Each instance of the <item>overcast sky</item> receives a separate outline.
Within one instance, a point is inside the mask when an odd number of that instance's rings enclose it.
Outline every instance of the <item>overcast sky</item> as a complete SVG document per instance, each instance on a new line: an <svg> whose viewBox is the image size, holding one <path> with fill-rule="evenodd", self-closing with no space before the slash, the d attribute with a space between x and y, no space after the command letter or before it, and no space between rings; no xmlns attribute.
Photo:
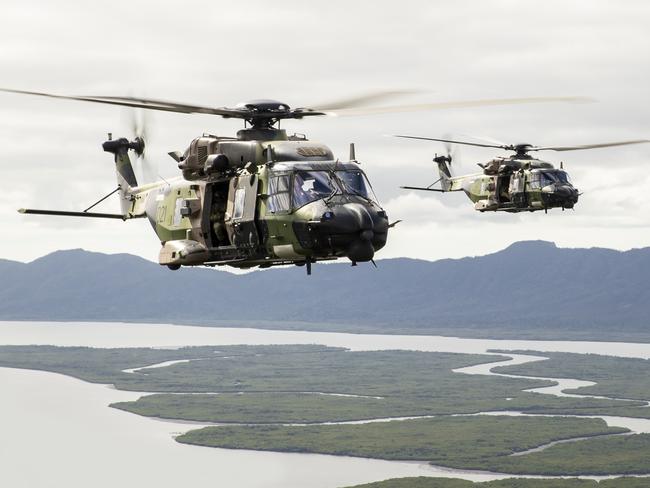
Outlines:
<svg viewBox="0 0 650 488"><path fill-rule="evenodd" d="M650 144L570 153L544 153L544 159L558 164L561 159L583 195L575 211L527 214L478 214L463 194L441 195L400 191L400 184L428 185L437 178L430 158L444 147L431 142L390 139L383 134L402 133L434 137L478 135L513 143L568 145L650 137L650 3L646 1L493 1L269 1L143 2L24 1L3 0L0 10L0 86L75 95L136 95L214 106L232 105L245 99L274 98L298 107L372 91L414 89L423 91L395 101L401 103L508 97L585 95L599 100L591 104L555 104L473 108L288 122L283 127L327 144L343 159L350 141L357 143L357 153L391 219L404 220L389 234L389 243L377 258L404 256L429 259L485 254L522 239L546 239L565 247L608 247L622 249L650 246ZM128 252L156 261L160 244L146 221L120 222L26 216L15 213L18 207L81 210L115 187L114 164L100 146L107 132L129 136L128 109L0 93L1 182L0 201L0 258L28 261L58 249L81 248L109 253ZM164 178L178 173L168 151L185 149L191 139L205 132L231 136L240 126L239 121L207 116L149 112L149 153ZM500 154L498 150L462 147L454 170L471 172L478 163ZM118 202L112 199L102 204L101 211L117 212Z"/></svg>

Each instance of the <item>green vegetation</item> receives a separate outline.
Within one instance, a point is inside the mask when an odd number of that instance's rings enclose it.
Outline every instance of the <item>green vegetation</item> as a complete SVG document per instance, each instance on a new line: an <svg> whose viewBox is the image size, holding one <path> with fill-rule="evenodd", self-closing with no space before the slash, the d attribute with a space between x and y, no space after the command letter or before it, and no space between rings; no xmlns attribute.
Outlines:
<svg viewBox="0 0 650 488"><path fill-rule="evenodd" d="M452 468L482 470L517 474L570 475L647 474L650 455L650 435L643 434L607 437L594 437L624 431L624 429L608 429L601 420L564 418L492 417L445 417L354 425L284 426L244 426L210 427L192 431L178 437L178 442L214 447L330 454L398 460L418 460ZM594 438L551 446L541 451L515 457L510 454L523 451L558 440L593 436Z"/></svg>
<svg viewBox="0 0 650 488"><path fill-rule="evenodd" d="M556 445L542 451L515 458L502 458L492 466L503 472L534 474L562 474L577 475L587 473L597 475L603 475L616 473L633 474L647 474L650 469L648 462L650 458L650 435L646 434L589 439L582 441ZM646 480L646 486L650 485L650 480ZM525 457L525 462L520 461Z"/></svg>
<svg viewBox="0 0 650 488"><path fill-rule="evenodd" d="M605 396L650 401L650 360L631 358L625 358L588 354L560 353L544 353L525 351L520 352L524 354L528 353L548 357L549 360L524 364L520 365L494 368L494 372L521 375L557 378L565 377L570 371L570 377L583 380L596 382L596 385L566 392L590 395ZM637 409L632 412L626 412L625 415L650 418L650 409Z"/></svg>
<svg viewBox="0 0 650 488"><path fill-rule="evenodd" d="M318 453L397 460L410 460L429 461L433 464L457 468L519 473L568 474L593 471L583 470L579 459L569 458L575 464L559 469L550 464L540 468L533 453L517 457L508 457L512 454L524 451L559 440L625 432L625 429L610 428L600 419L551 418L498 416L448 417L374 423L355 425L281 426L243 426L209 427L192 431L176 438L179 442L212 447ZM622 472L620 464L598 465L599 472ZM641 469L638 454L650 455L650 444L646 449L641 448L629 464ZM563 447L579 443L556 446Z"/></svg>
<svg viewBox="0 0 650 488"><path fill-rule="evenodd" d="M288 392L284 393L258 393L207 395L158 394L145 396L134 402L114 403L114 407L142 415L154 417L220 423L312 423L363 420L380 418L464 414L471 414L484 411L519 410L532 414L556 414L589 415L604 412L612 414L622 411L632 411L637 407L623 408L619 402L606 400L587 400L564 398L518 391L511 391L512 400L507 400L501 395L492 396L485 387L466 382L459 379L459 384L475 388L477 392L485 394L485 398L466 397L456 392L433 397L417 396L351 397ZM491 383L490 377L470 377Z"/></svg>
<svg viewBox="0 0 650 488"><path fill-rule="evenodd" d="M403 478L387 480L368 484L358 485L353 488L647 488L650 480L646 478L620 478L600 481L577 479L531 479L513 478L480 483L462 480L441 478L417 477L415 478Z"/></svg>
<svg viewBox="0 0 650 488"><path fill-rule="evenodd" d="M546 380L453 373L454 369L506 359L502 356L404 351L355 352L315 345L289 345L285 346L209 346L174 349L98 349L78 347L29 346L0 346L0 366L45 370L66 374L91 382L115 384L119 390L158 392L135 401L119 403L112 406L147 416L219 423L257 424L213 427L192 431L177 438L180 442L232 448L326 453L394 459L424 460L449 467L529 474L570 474L645 473L649 471L650 443L646 435L605 436L623 432L597 419L552 417L467 416L477 412L509 410L551 415L574 414L632 415L628 412L645 412L642 402L601 399L561 398L522 390L553 384ZM576 377L599 382L628 396L647 362L592 356L549 354L550 360L509 368L509 372L543 376ZM287 425L417 416L436 416L432 418L350 425ZM557 441L585 437L594 438L550 446L546 449L515 457L509 455ZM146 368L130 374L122 371L179 359L191 361L160 368ZM541 373L527 368L546 367Z"/></svg>
<svg viewBox="0 0 650 488"><path fill-rule="evenodd" d="M117 389L163 393L144 397L136 402L118 403L116 407L143 415L166 418L212 422L256 423L301 423L356 420L391 417L475 413L483 411L520 410L530 413L559 414L584 414L606 411L612 414L623 407L632 408L638 403L593 399L561 398L521 391L552 384L546 381L456 374L452 369L504 359L499 356L401 351L352 352L335 348L299 346L237 346L191 347L174 350L144 349L97 349L80 347L18 346L0 347L0 366L5 366L54 371L96 383L113 383ZM162 368L145 369L135 374L123 373L124 369L183 359L195 360ZM362 396L313 395L304 392L319 392ZM194 395L208 392L222 395ZM186 392L192 395L165 394Z"/></svg>
<svg viewBox="0 0 650 488"><path fill-rule="evenodd" d="M220 374L227 359L236 364L264 363L274 356L292 359L294 355L324 354L343 351L343 349L312 345L255 346L236 345L232 346L213 346L187 347L176 349L131 348L103 349L83 347L29 346L0 346L0 366L56 372L94 383L114 384L117 389L139 391L193 392L213 391L237 391L246 388L238 383L237 376L225 378ZM143 367L168 361L187 360L200 360L187 364L179 364L172 367L150 369L136 374L123 373L123 370ZM201 365L212 365L204 370Z"/></svg>

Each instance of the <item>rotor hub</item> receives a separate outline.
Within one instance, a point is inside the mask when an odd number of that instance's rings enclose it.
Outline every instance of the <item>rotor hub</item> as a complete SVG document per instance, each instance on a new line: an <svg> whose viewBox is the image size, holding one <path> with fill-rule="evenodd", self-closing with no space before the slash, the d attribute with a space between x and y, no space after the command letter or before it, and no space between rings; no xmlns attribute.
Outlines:
<svg viewBox="0 0 650 488"><path fill-rule="evenodd" d="M284 103L275 100L269 99L258 99L250 101L241 102L236 105L235 108L245 110L249 110L263 112L269 112L267 111L276 112L286 112L290 110L290 106Z"/></svg>
<svg viewBox="0 0 650 488"><path fill-rule="evenodd" d="M527 153L535 147L531 144L527 143L521 143L513 145L511 150L515 151L517 156L523 156L527 155Z"/></svg>

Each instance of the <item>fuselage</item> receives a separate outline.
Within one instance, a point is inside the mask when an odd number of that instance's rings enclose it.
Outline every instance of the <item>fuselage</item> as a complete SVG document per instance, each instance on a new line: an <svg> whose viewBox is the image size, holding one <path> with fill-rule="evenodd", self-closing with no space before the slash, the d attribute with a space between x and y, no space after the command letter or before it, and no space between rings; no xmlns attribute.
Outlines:
<svg viewBox="0 0 650 488"><path fill-rule="evenodd" d="M578 191L572 184L568 174L564 170L554 168L551 163L531 158L519 158L514 157L494 160L486 164L483 172L451 178L448 184L449 191L464 191L474 204L476 211L505 211L514 212L544 210L552 208L573 208L579 197Z"/></svg>
<svg viewBox="0 0 650 488"><path fill-rule="evenodd" d="M191 179L183 177L132 188L128 196L129 213L133 217L146 215L161 242L160 263L172 267L201 264L226 264L243 267L312 262L346 256L353 262L369 261L385 245L389 226L386 214L380 206L364 173L355 162L335 161L328 147L303 139L262 141L222 140L210 135L203 142L206 151L196 144L186 152L183 174ZM211 153L225 155L228 161L238 161L233 171L205 172Z"/></svg>

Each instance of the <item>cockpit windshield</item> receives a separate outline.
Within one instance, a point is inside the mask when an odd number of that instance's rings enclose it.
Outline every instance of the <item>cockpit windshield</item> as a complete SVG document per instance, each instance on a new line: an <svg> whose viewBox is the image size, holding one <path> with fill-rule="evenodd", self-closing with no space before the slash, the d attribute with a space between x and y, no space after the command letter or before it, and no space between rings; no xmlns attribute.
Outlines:
<svg viewBox="0 0 650 488"><path fill-rule="evenodd" d="M377 204L377 199L364 173L359 170L338 170L334 171L316 170L314 171L296 171L293 176L293 197L292 204L293 208L299 208L316 200L323 199L337 195L356 196Z"/></svg>
<svg viewBox="0 0 650 488"><path fill-rule="evenodd" d="M359 170L341 170L335 172L337 177L341 182L344 188L344 193L360 196L377 204L378 201L364 173Z"/></svg>
<svg viewBox="0 0 650 488"><path fill-rule="evenodd" d="M339 191L340 187L332 177L331 173L327 171L299 171L294 174L293 195L293 207L298 208L319 199L325 198Z"/></svg>
<svg viewBox="0 0 650 488"><path fill-rule="evenodd" d="M567 172L561 170L557 170L556 172L555 170L555 174L559 180L561 182L565 184L572 184L572 182Z"/></svg>
<svg viewBox="0 0 650 488"><path fill-rule="evenodd" d="M549 171L545 171L541 172L542 187L556 183L561 184L571 184L571 180L566 172L561 170L553 170Z"/></svg>

